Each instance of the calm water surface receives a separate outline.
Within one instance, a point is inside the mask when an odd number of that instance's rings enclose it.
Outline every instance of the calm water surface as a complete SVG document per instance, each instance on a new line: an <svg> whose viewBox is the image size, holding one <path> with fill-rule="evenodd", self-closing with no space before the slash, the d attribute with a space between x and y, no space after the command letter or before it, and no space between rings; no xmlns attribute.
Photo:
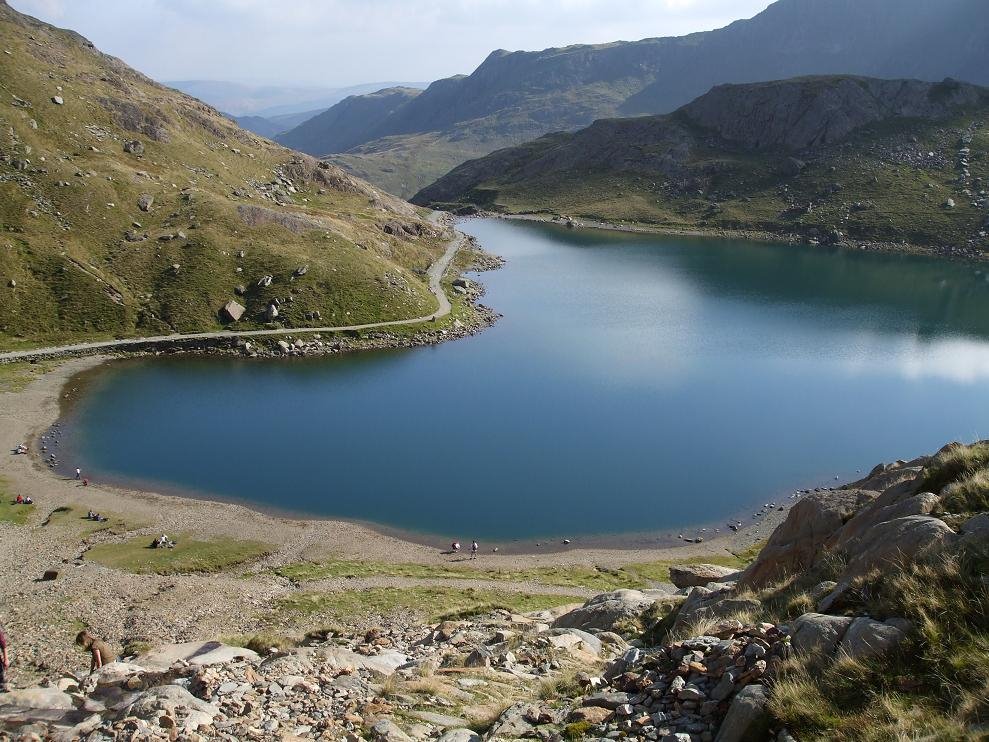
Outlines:
<svg viewBox="0 0 989 742"><path fill-rule="evenodd" d="M989 428L989 282L980 267L913 257L865 254L711 239L636 236L497 221L474 221L464 225L488 249L509 259L505 269L483 275L489 305L505 315L496 327L476 337L431 348L290 361L181 358L116 364L101 373L72 413L72 455L96 478L171 487L303 514L358 519L438 537L486 541L600 534L653 534L716 522L801 487L849 478L879 461L923 454L952 439L975 439Z"/></svg>

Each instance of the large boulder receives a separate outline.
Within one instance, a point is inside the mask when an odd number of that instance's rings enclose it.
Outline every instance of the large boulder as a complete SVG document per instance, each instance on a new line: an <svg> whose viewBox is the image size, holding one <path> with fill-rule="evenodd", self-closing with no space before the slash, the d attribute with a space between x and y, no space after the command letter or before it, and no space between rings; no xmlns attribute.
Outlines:
<svg viewBox="0 0 989 742"><path fill-rule="evenodd" d="M766 710L768 694L764 685L752 684L741 690L734 698L715 738L715 742L755 742L767 739L770 717Z"/></svg>
<svg viewBox="0 0 989 742"><path fill-rule="evenodd" d="M883 623L865 617L861 617L853 620L844 635L839 645L839 649L852 658L861 659L881 655L893 648L905 638L905 634L901 629L887 623Z"/></svg>
<svg viewBox="0 0 989 742"><path fill-rule="evenodd" d="M777 527L755 561L744 572L739 581L740 585L751 588L760 588L772 583L783 577L811 566L828 540L859 510L878 496L878 492L866 490L849 489L813 493L800 501L791 509L783 523Z"/></svg>
<svg viewBox="0 0 989 742"><path fill-rule="evenodd" d="M193 732L199 728L210 725L219 712L218 708L194 696L185 688L175 685L161 685L142 692L126 709L123 715L136 717L157 724L162 715L167 715L174 719L181 730L187 733Z"/></svg>
<svg viewBox="0 0 989 742"><path fill-rule="evenodd" d="M222 316L226 319L232 322L236 322L240 320L246 310L245 307L236 301L231 300L224 305L221 311Z"/></svg>
<svg viewBox="0 0 989 742"><path fill-rule="evenodd" d="M230 646L217 641L193 642L165 645L141 655L134 661L139 665L152 670L166 670L178 661L198 666L205 666L227 663L236 660L256 661L260 659L258 654L246 648Z"/></svg>
<svg viewBox="0 0 989 742"><path fill-rule="evenodd" d="M565 614L553 621L552 628L573 628L589 631L593 630L612 631L621 623L636 619L655 602L655 598L636 590L619 590L596 596L587 601L582 607Z"/></svg>
<svg viewBox="0 0 989 742"><path fill-rule="evenodd" d="M676 587L681 589L689 587L703 586L713 582L722 582L737 579L740 573L734 568L711 564L685 564L681 565L671 566L669 570L671 581Z"/></svg>
<svg viewBox="0 0 989 742"><path fill-rule="evenodd" d="M762 607L758 600L750 598L739 598L734 586L719 586L711 585L707 587L694 587L678 609L670 633L682 634L685 629L692 626L702 619L727 618L758 612Z"/></svg>
<svg viewBox="0 0 989 742"><path fill-rule="evenodd" d="M827 615L815 613L806 613L794 620L791 629L791 640L795 653L826 656L834 653L854 620L848 617Z"/></svg>
<svg viewBox="0 0 989 742"><path fill-rule="evenodd" d="M864 507L847 522L828 545L829 549L844 550L849 542L861 536L880 523L913 515L927 515L935 511L941 503L939 497L932 493L916 493L916 485L912 479L892 486L886 490L875 500Z"/></svg>
<svg viewBox="0 0 989 742"><path fill-rule="evenodd" d="M363 655L341 647L326 647L321 653L329 667L336 669L354 668L366 670L374 674L387 677L391 675L400 667L407 664L410 660L409 656L393 650L384 651L376 655Z"/></svg>
<svg viewBox="0 0 989 742"><path fill-rule="evenodd" d="M942 546L952 544L959 537L942 520L933 517L921 515L911 515L880 523L844 545L843 549L849 560L843 575L844 582L864 574L875 568L904 564L916 560Z"/></svg>
<svg viewBox="0 0 989 742"><path fill-rule="evenodd" d="M62 710L71 710L75 708L72 697L55 687L43 688L37 687L15 690L0 694L0 714L7 714L12 713L16 710L35 709Z"/></svg>

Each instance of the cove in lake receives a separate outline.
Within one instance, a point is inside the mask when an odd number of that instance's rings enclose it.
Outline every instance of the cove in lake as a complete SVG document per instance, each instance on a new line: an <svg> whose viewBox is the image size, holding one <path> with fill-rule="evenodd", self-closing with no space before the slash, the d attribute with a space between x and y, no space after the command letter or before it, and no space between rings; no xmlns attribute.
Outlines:
<svg viewBox="0 0 989 742"><path fill-rule="evenodd" d="M951 439L973 439L985 432L989 400L989 284L981 266L902 255L885 255L713 239L634 235L481 219L463 225L488 250L508 258L504 269L480 276L489 289L484 302L505 316L495 327L473 338L427 348L286 361L183 357L111 364L99 373L70 413L71 454L94 478L153 488L168 487L310 516L356 519L439 538L484 541L622 534L621 543L642 542L631 534L651 534L714 523L802 487L849 480L878 462L928 453Z"/></svg>

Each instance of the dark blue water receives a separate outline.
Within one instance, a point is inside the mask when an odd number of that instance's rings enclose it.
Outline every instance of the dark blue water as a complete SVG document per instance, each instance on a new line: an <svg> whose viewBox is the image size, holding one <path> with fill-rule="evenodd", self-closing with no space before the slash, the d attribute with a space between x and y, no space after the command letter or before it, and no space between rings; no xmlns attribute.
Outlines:
<svg viewBox="0 0 989 742"><path fill-rule="evenodd" d="M950 439L974 439L989 429L989 282L978 266L927 259L694 238L644 237L497 221L472 221L465 226L488 249L509 259L505 269L483 275L489 305L505 315L496 327L473 338L431 348L290 361L181 358L122 363L104 370L74 410L74 448L92 476L173 487L305 514L366 520L401 529L463 540L660 532L714 522L800 487L848 478L878 462L930 452Z"/></svg>

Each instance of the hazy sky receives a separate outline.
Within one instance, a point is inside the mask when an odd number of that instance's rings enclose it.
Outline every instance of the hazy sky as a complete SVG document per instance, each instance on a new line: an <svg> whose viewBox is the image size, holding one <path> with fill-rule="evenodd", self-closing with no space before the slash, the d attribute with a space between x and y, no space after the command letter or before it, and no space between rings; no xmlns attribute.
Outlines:
<svg viewBox="0 0 989 742"><path fill-rule="evenodd" d="M53 24L78 31L104 50L158 80L202 79L339 86L387 80L428 81L473 70L493 49L530 50L563 45L675 35L720 27L736 19L750 17L771 4L769 0L7 0L12 7Z"/></svg>

